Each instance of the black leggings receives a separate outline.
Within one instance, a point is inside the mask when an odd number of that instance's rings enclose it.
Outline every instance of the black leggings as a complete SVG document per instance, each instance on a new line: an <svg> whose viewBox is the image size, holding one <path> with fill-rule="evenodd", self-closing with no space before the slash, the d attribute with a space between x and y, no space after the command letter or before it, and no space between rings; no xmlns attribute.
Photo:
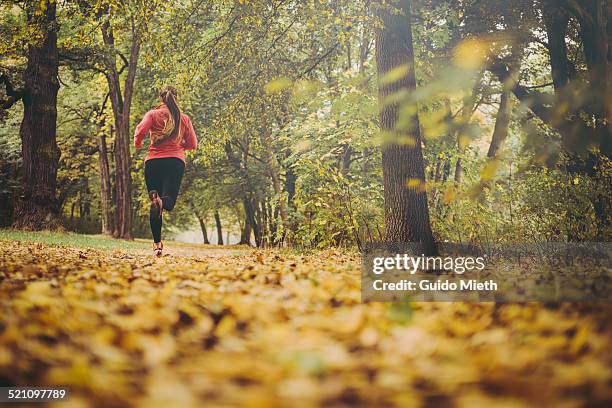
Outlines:
<svg viewBox="0 0 612 408"><path fill-rule="evenodd" d="M179 191L181 182L184 172L185 165L183 161L177 158L160 158L158 159L150 159L145 162L145 179L148 192L153 190L157 191L162 200L164 210L171 211L175 205ZM156 212L152 210L150 213L150 224L153 237L155 243L161 242L161 238L162 218L157 216Z"/></svg>

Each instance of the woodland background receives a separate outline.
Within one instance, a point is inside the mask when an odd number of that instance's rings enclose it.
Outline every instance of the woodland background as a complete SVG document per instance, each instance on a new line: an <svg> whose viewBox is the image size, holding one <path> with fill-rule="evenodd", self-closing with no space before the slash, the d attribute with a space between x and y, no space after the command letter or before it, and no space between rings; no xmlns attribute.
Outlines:
<svg viewBox="0 0 612 408"><path fill-rule="evenodd" d="M157 90L165 83L178 87L182 110L191 116L201 142L198 150L190 155L179 204L164 226L177 232L200 226L204 242L222 243L227 228L257 246L290 245L304 248L338 246L359 247L366 241L393 238L385 228L385 187L389 187L382 170L397 168L417 208L415 214L397 216L430 220L436 240L480 242L609 240L610 234L610 73L612 24L608 24L611 6L604 0L415 0L410 2L344 1L179 0L0 1L0 99L0 224L29 229L64 227L81 233L102 233L121 238L148 236L147 201L143 178L143 153L132 148L133 128L146 111L157 104ZM393 164L382 157L391 133L383 115L387 105L399 111L397 123L409 130L407 138L391 141L411 151ZM405 63L383 64L385 56L399 55L396 49L382 47L385 35L407 34L413 47Z"/></svg>

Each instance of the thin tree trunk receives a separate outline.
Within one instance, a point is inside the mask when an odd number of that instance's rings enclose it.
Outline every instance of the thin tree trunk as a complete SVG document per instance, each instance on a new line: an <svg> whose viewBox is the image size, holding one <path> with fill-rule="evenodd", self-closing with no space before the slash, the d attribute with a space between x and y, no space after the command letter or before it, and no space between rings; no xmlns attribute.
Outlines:
<svg viewBox="0 0 612 408"><path fill-rule="evenodd" d="M443 167L442 182L445 183L448 179L450 175L451 169L451 162L449 159L445 159L444 165Z"/></svg>
<svg viewBox="0 0 612 408"><path fill-rule="evenodd" d="M371 34L370 27L364 24L361 34L359 49L359 73L362 74L365 72L365 64L368 58L370 52L371 46ZM369 0L368 0L366 6L367 9L369 6Z"/></svg>
<svg viewBox="0 0 612 408"><path fill-rule="evenodd" d="M219 245L223 245L223 239L222 226L220 216L218 210L215 210L214 215L216 225L217 233L217 244Z"/></svg>
<svg viewBox="0 0 612 408"><path fill-rule="evenodd" d="M467 137L465 134L465 130L470 123L476 100L476 96L479 86L479 81L477 80L470 94L463 97L463 105L461 113L461 125L463 129L457 132L457 146L459 154L463 154L467 145ZM461 157L458 156L455 167L454 180L456 184L460 184L463 177L463 169Z"/></svg>
<svg viewBox="0 0 612 408"><path fill-rule="evenodd" d="M206 244L210 244L208 237L207 229L203 218L196 214L201 230L203 238L203 243Z"/></svg>
<svg viewBox="0 0 612 408"><path fill-rule="evenodd" d="M285 235L285 244L291 247L293 234L297 229L297 225L294 217L290 216L296 211L294 199L296 187L297 176L294 170L291 166L287 166L285 173L284 188L287 193L288 223L285 228L289 233Z"/></svg>
<svg viewBox="0 0 612 408"><path fill-rule="evenodd" d="M241 231L241 238L238 244L249 245L250 245L250 239L252 228L251 223L249 217L245 216L244 225Z"/></svg>
<svg viewBox="0 0 612 408"><path fill-rule="evenodd" d="M441 177L442 158L439 155L437 158L436 156L436 160L435 171L432 166L432 169L430 177L433 181L437 182L440 181Z"/></svg>
<svg viewBox="0 0 612 408"><path fill-rule="evenodd" d="M283 226L287 224L287 204L282 190L280 168L278 161L272 147L272 143L270 131L267 127L263 127L261 134L261 141L264 149L265 159L268 166L268 171L271 178L275 195L278 201L278 205Z"/></svg>
<svg viewBox="0 0 612 408"><path fill-rule="evenodd" d="M495 157L508 135L509 127L511 116L511 110L512 110L510 98L511 92L507 90L504 90L501 95L500 104L497 115L493 133L487 156L491 158Z"/></svg>
<svg viewBox="0 0 612 408"><path fill-rule="evenodd" d="M27 8L27 24L41 33L42 37L38 42L29 46L27 65L24 75L24 87L22 99L24 110L23 118L20 129L20 135L22 143L22 168L21 193L14 205L14 227L37 230L58 228L61 224L56 199L56 179L60 152L56 140L57 96L59 88L56 13L56 2L34 2Z"/></svg>
<svg viewBox="0 0 612 408"><path fill-rule="evenodd" d="M255 209L253 204L251 200L245 197L243 199L243 203L246 217L252 229L254 235L256 246L259 247L262 245L262 228L261 223L257 222Z"/></svg>
<svg viewBox="0 0 612 408"><path fill-rule="evenodd" d="M409 126L398 127L400 104L386 101L387 97L401 91L411 92L415 90L416 86L414 57L410 16L410 0L400 0L398 4L400 13L393 13L386 9L381 9L380 14L384 27L376 32L376 59L379 82L379 100L382 106L380 117L381 131L393 135L395 140L384 145L382 153L385 211L385 241L390 242L421 242L427 255L437 253L430 223L427 197L423 187L425 182L420 130L416 106L412 106L413 116L408 122ZM386 73L401 67L406 68L406 74L392 83L384 83ZM417 179L421 185L415 188L407 188L407 181Z"/></svg>
<svg viewBox="0 0 612 408"><path fill-rule="evenodd" d="M102 228L102 233L106 235L112 235L114 230L113 222L114 220L112 212L112 199L110 173L110 169L108 157L108 151L106 141L106 136L100 128L98 131L98 152L99 160L100 182L100 204Z"/></svg>

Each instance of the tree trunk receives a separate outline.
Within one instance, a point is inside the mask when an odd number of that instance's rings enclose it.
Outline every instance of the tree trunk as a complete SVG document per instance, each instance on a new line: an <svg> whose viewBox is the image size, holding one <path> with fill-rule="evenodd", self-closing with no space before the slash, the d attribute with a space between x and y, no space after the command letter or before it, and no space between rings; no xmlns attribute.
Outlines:
<svg viewBox="0 0 612 408"><path fill-rule="evenodd" d="M35 44L29 45L27 66L24 75L24 90L22 99L24 108L24 114L20 129L20 135L22 143L22 169L21 192L14 206L14 227L37 230L58 228L61 224L56 203L56 179L60 152L56 140L57 96L59 88L58 75L57 28L56 17L56 2L44 1L40 2L32 2L27 11L27 25L41 34L42 38Z"/></svg>
<svg viewBox="0 0 612 408"><path fill-rule="evenodd" d="M223 241L222 226L220 216L218 210L215 210L214 215L216 225L217 235L217 244L219 245L223 245Z"/></svg>
<svg viewBox="0 0 612 408"><path fill-rule="evenodd" d="M430 179L436 182L439 182L441 178L442 158L439 154L436 158L436 161L435 170L432 166L430 177Z"/></svg>
<svg viewBox="0 0 612 408"><path fill-rule="evenodd" d="M385 241L390 242L419 242L423 244L425 253L430 254L437 253L436 247L431 229L427 197L423 187L425 182L419 121L416 106L411 107L414 113L408 122L401 118L402 126L398 126L400 106L397 102L390 103L386 100L389 96L403 91L410 93L416 89L415 69L410 16L410 0L400 0L398 4L400 13L393 13L386 9L381 9L380 14L384 27L376 32L376 59L379 84L379 100L382 106L380 113L381 131L393 136L394 140L383 145L382 156L385 210ZM385 82L385 74L400 67L406 67L406 74L394 82ZM419 181L419 186L408 188L406 183L415 179Z"/></svg>
<svg viewBox="0 0 612 408"><path fill-rule="evenodd" d="M271 134L268 128L264 127L261 133L261 138L262 146L264 150L265 160L267 164L269 174L272 180L272 184L276 198L278 201L280 216L283 226L287 225L287 204L283 192L281 182L280 166L277 159L272 146Z"/></svg>
<svg viewBox="0 0 612 408"><path fill-rule="evenodd" d="M201 230L203 237L203 243L206 244L210 244L208 237L208 235L204 219L198 215L196 214Z"/></svg>
<svg viewBox="0 0 612 408"><path fill-rule="evenodd" d="M361 35L359 50L359 73L362 74L365 72L365 64L368 58L370 52L371 46L371 28L364 24L363 29Z"/></svg>
<svg viewBox="0 0 612 408"><path fill-rule="evenodd" d="M254 235L256 246L260 247L262 243L262 228L255 215L255 211L253 203L253 189L250 181L249 174L246 167L246 155L245 158L245 166L243 167L240 160L233 151L230 143L226 141L224 148L227 158L242 182L240 186L243 204L246 218L248 219Z"/></svg>
<svg viewBox="0 0 612 408"><path fill-rule="evenodd" d="M250 245L250 240L252 228L251 223L249 217L245 216L244 225L241 231L241 238L238 244L246 245Z"/></svg>
<svg viewBox="0 0 612 408"><path fill-rule="evenodd" d="M294 200L295 196L297 176L294 170L291 166L287 166L285 173L284 188L287 193L288 221L288 225L285 226L285 229L290 232L285 237L285 243L288 247L292 245L292 237L298 226L296 224L295 217L291 216L291 214L294 214L296 209Z"/></svg>
<svg viewBox="0 0 612 408"><path fill-rule="evenodd" d="M608 33L609 20L608 15L608 0L587 0L582 3L582 8L576 12L580 25L580 35L590 80L591 106L588 110L596 117L596 124L593 134L593 138L599 145L602 151L610 157L612 153L612 104L610 96L610 82L612 78L610 67L612 63L609 59L611 55ZM575 7L581 7L578 3Z"/></svg>
<svg viewBox="0 0 612 408"><path fill-rule="evenodd" d="M465 132L470 123L476 102L476 96L478 92L479 84L479 80L477 80L472 89L471 93L463 97L463 106L461 112L461 130L457 134L457 148L460 155L464 152L468 144L468 138L465 134ZM457 158L455 167L454 180L456 184L460 184L463 177L463 169L461 157Z"/></svg>
<svg viewBox="0 0 612 408"><path fill-rule="evenodd" d="M98 150L99 160L100 182L100 203L102 230L102 234L108 235L112 235L114 230L113 222L111 185L110 174L110 170L108 156L108 151L106 141L106 136L100 128L98 131Z"/></svg>
<svg viewBox="0 0 612 408"><path fill-rule="evenodd" d="M512 93L510 89L513 83L519 80L520 69L524 45L514 44L511 48L511 59L509 67L511 71L510 84L502 83L502 90L499 108L496 116L496 120L492 137L491 143L486 157L492 158L496 156L499 150L508 136L512 110Z"/></svg>
<svg viewBox="0 0 612 408"><path fill-rule="evenodd" d="M457 160L455 166L454 180L456 184L460 184L462 180L463 173L463 169L461 161L461 158L457 158Z"/></svg>
<svg viewBox="0 0 612 408"><path fill-rule="evenodd" d="M546 0L542 2L543 10L543 14L547 35L547 45L549 52L551 66L551 70L555 91L559 91L569 83L571 75L570 64L567 55L567 47L565 41L566 34L569 21L569 15L565 9L555 4L557 0Z"/></svg>
<svg viewBox="0 0 612 408"><path fill-rule="evenodd" d="M495 157L508 135L509 126L511 117L511 110L510 91L504 90L501 95L500 104L497 115L492 138L487 155L487 157L491 158Z"/></svg>
<svg viewBox="0 0 612 408"><path fill-rule="evenodd" d="M106 74L114 117L116 133L114 154L116 175L115 182L116 217L115 234L117 238L132 239L132 196L131 161L130 146L131 142L130 125L130 111L140 46L140 33L132 26L132 39L128 69L124 85L124 92L121 91L120 76L117 66L115 43L113 31L108 21L101 26L103 40L110 53L107 63Z"/></svg>
<svg viewBox="0 0 612 408"><path fill-rule="evenodd" d="M450 175L451 167L451 162L449 159L445 159L444 165L443 167L442 182L445 183L448 179Z"/></svg>
<svg viewBox="0 0 612 408"><path fill-rule="evenodd" d="M601 152L609 158L612 157L612 120L609 86L610 78L609 61L610 49L607 31L607 17L604 0L586 0L582 2L565 2L561 5L554 1L550 0L542 3L542 14L548 16L546 20L552 77L554 81L556 101L554 107L547 104L545 95L521 86L516 80L511 86L511 90L520 102L524 102L537 117L560 133L565 148L571 153L589 155L588 147L599 146ZM589 80L588 89L580 89L580 95L585 97L583 101L576 99L572 92L559 92L567 84L573 82L574 73L567 56L565 37L566 30L564 12L573 14L580 23L580 33ZM503 62L498 60L488 68L504 83L509 82L511 72ZM594 116L594 127L589 116ZM593 169L586 168L582 171L589 172Z"/></svg>
<svg viewBox="0 0 612 408"><path fill-rule="evenodd" d="M262 245L262 228L261 224L257 221L256 217L255 210L253 203L250 199L244 197L243 202L246 217L252 229L254 235L256 246L259 247Z"/></svg>

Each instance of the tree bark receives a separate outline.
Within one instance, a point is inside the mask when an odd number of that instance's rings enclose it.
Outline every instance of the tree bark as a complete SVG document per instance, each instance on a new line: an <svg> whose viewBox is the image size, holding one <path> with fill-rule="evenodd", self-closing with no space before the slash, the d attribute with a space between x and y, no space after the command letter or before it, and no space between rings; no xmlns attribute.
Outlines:
<svg viewBox="0 0 612 408"><path fill-rule="evenodd" d="M280 169L280 165L279 164L272 146L271 134L268 128L265 125L261 133L261 138L262 146L264 150L265 160L268 167L268 172L272 180L272 184L275 195L278 202L278 206L281 220L284 227L287 223L287 205L282 188Z"/></svg>
<svg viewBox="0 0 612 408"><path fill-rule="evenodd" d="M379 86L379 100L382 106L380 113L380 125L383 132L393 136L393 140L383 145L382 153L385 211L385 241L390 242L417 242L422 243L427 254L437 254L436 247L431 229L427 197L423 187L425 182L421 144L420 129L416 104L412 107L413 115L408 121L401 117L403 123L399 124L400 103L386 101L387 97L401 91L412 92L416 87L415 69L410 16L410 0L400 0L397 4L400 13L393 13L386 9L381 9L380 14L384 27L376 32L376 58ZM385 74L399 67L405 67L408 71L399 79L391 83L385 83ZM421 185L416 188L407 188L407 182L412 179L418 179Z"/></svg>
<svg viewBox="0 0 612 408"><path fill-rule="evenodd" d="M203 243L206 244L210 244L208 237L208 235L204 219L198 215L196 214L202 233L203 237Z"/></svg>
<svg viewBox="0 0 612 408"><path fill-rule="evenodd" d="M56 141L57 97L59 88L57 39L56 2L44 1L34 2L27 8L27 22L28 26L39 31L42 37L38 42L29 46L27 66L24 75L24 90L22 96L24 114L20 129L20 135L22 143L22 169L21 194L15 202L13 227L37 230L58 228L61 224L56 202L56 179L60 152Z"/></svg>
<svg viewBox="0 0 612 408"><path fill-rule="evenodd" d="M114 230L112 207L112 198L110 174L110 169L108 157L108 152L106 140L106 136L100 128L98 131L98 152L99 160L100 182L100 208L101 212L102 234L108 235L112 235Z"/></svg>
<svg viewBox="0 0 612 408"><path fill-rule="evenodd" d="M588 146L598 145L601 152L609 158L612 157L612 120L609 86L611 73L609 68L611 55L608 33L607 11L603 0L586 0L582 2L565 2L561 5L549 0L543 2L542 14L547 16L545 20L548 37L548 45L551 62L551 71L555 86L556 104L551 107L546 102L546 95L526 88L514 81L510 89L519 100L529 106L530 110L544 122L560 133L565 148L571 153L588 154ZM578 89L583 100L577 100L572 92L562 93L563 88L573 82L574 74L567 58L565 39L565 18L562 13L572 13L580 23L580 35L587 67L589 80L586 88ZM498 60L489 68L503 83L508 81L511 72L503 62ZM585 113L595 119L593 127L589 120L584 120ZM570 109L557 109L567 104ZM592 170L585 167L584 171L588 172Z"/></svg>
<svg viewBox="0 0 612 408"><path fill-rule="evenodd" d="M551 70L554 87L557 92L564 88L569 83L571 75L570 72L570 64L567 55L567 48L565 40L569 19L569 15L566 10L558 5L555 0L546 0L542 2L543 14L547 35L547 45L549 52L551 66Z"/></svg>
<svg viewBox="0 0 612 408"><path fill-rule="evenodd" d="M220 216L218 210L215 210L214 215L216 225L217 235L217 244L220 245L224 245L223 241L222 226Z"/></svg>
<svg viewBox="0 0 612 408"><path fill-rule="evenodd" d="M241 231L241 238L238 244L246 245L250 245L250 240L252 229L251 223L249 217L245 216L244 225Z"/></svg>
<svg viewBox="0 0 612 408"><path fill-rule="evenodd" d="M478 79L474 85L470 94L463 97L463 106L461 112L461 125L462 129L457 134L457 147L459 154L462 154L467 146L467 143L462 138L470 122L476 103L476 96L479 91L480 83ZM463 169L461 157L457 158L455 167L454 180L456 184L460 184L463 177Z"/></svg>
<svg viewBox="0 0 612 408"><path fill-rule="evenodd" d="M123 94L121 90L120 75L117 66L115 43L113 31L108 21L101 26L103 40L109 51L106 74L114 117L116 133L114 154L116 175L115 180L116 219L115 234L116 238L132 239L132 196L131 161L130 146L131 142L130 127L130 115L134 84L140 48L140 35L138 30L132 27L132 39L128 69L124 85Z"/></svg>
<svg viewBox="0 0 612 408"><path fill-rule="evenodd" d="M517 82L519 78L521 62L524 46L522 45L514 44L511 49L511 59L509 67L511 71L510 84L502 83L502 92L500 98L500 103L497 115L491 142L488 150L487 157L491 158L495 157L505 141L508 137L512 111L512 93L510 89L513 83Z"/></svg>
<svg viewBox="0 0 612 408"><path fill-rule="evenodd" d="M511 110L510 91L504 90L501 95L500 102L493 133L490 145L488 150L487 157L492 158L496 156L508 135L509 127L511 116Z"/></svg>
<svg viewBox="0 0 612 408"><path fill-rule="evenodd" d="M586 0L572 5L575 9L575 13L580 23L580 35L582 42L585 59L589 75L591 102L590 110L596 119L596 125L593 134L593 138L600 146L602 151L609 156L612 154L612 103L610 97L610 83L612 75L610 68L612 61L608 59L611 55L608 33L608 25L612 23L608 21L608 0Z"/></svg>
<svg viewBox="0 0 612 408"><path fill-rule="evenodd" d="M249 221L254 235L256 246L260 247L263 241L262 236L262 226L256 217L254 203L254 195L248 171L246 167L246 158L243 166L239 157L237 157L233 150L230 142L226 142L224 145L226 156L230 164L236 172L241 182L240 187L245 214L246 217Z"/></svg>
<svg viewBox="0 0 612 408"><path fill-rule="evenodd" d="M252 229L254 235L256 246L259 247L263 244L263 238L262 227L261 223L257 221L255 207L251 199L245 198L244 197L243 202L246 217Z"/></svg>

